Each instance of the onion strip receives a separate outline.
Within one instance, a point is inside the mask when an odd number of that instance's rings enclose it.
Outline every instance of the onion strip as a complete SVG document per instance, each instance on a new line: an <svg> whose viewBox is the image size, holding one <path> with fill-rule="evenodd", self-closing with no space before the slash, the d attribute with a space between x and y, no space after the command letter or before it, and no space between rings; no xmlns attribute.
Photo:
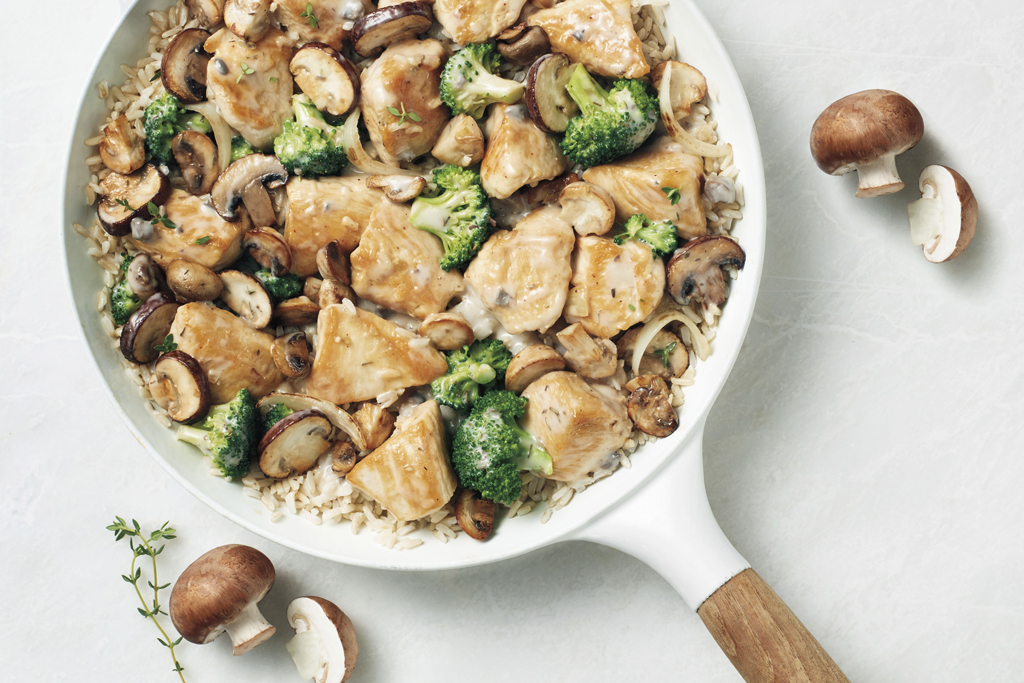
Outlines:
<svg viewBox="0 0 1024 683"><path fill-rule="evenodd" d="M710 345L695 323L680 310L668 310L656 316L644 325L637 338L631 361L631 367L634 375L639 375L639 366L646 349L658 332L670 323L676 321L682 322L689 330L692 346L699 360L706 360L710 353Z"/></svg>
<svg viewBox="0 0 1024 683"><path fill-rule="evenodd" d="M685 152L703 157L717 158L724 157L730 153L732 148L729 144L715 145L699 140L683 128L676 118L672 108L671 99L671 81L673 69L672 62L667 62L658 87L661 118L670 136L684 147Z"/></svg>
<svg viewBox="0 0 1024 683"><path fill-rule="evenodd" d="M230 128L219 113L214 103L210 101L205 101L193 104L183 104L182 108L202 114L210 123L214 133L218 149L218 160L219 172L223 172L231 162L232 146L232 133Z"/></svg>
<svg viewBox="0 0 1024 683"><path fill-rule="evenodd" d="M364 148L359 136L358 125L361 114L359 107L349 116L344 125L343 138L346 154L350 163L359 170L373 175L407 175L422 176L422 173L390 165L371 158Z"/></svg>

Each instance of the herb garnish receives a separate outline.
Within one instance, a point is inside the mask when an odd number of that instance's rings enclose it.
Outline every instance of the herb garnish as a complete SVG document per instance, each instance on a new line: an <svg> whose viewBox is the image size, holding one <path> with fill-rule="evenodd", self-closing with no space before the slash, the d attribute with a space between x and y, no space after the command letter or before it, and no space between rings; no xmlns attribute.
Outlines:
<svg viewBox="0 0 1024 683"><path fill-rule="evenodd" d="M404 105L404 103L401 103L401 111L398 109L392 106L387 107L387 111L394 116L399 117L399 126L404 123L406 118L414 122L421 122L422 118L414 112L406 112Z"/></svg>
<svg viewBox="0 0 1024 683"><path fill-rule="evenodd" d="M236 84L240 82L243 77L255 73L255 69L249 67L246 63L242 62L240 65L241 72L236 80Z"/></svg>
<svg viewBox="0 0 1024 683"><path fill-rule="evenodd" d="M161 215L159 207L151 201L147 203L147 209L154 225L162 225L167 228L172 230L177 228L176 224L171 221L165 216Z"/></svg>
<svg viewBox="0 0 1024 683"><path fill-rule="evenodd" d="M158 529L147 535L142 531L138 522L133 519L130 524L120 517L116 517L115 522L105 528L115 533L115 542L128 537L133 556L129 573L122 575L122 579L133 586L142 606L137 610L143 617L152 620L162 635L157 641L169 649L174 665L174 670L179 676L180 680L184 683L183 667L176 657L173 649L183 641L181 637L172 641L158 619L159 615L167 615L158 601L159 591L170 587L170 583L160 585L158 581L156 556L162 552L165 545L155 546L156 541L176 539L176 530L166 522ZM139 584L142 572L141 567L136 567L139 557L150 557L152 564L152 579L146 582L153 591L153 597L151 606L143 596Z"/></svg>
<svg viewBox="0 0 1024 683"><path fill-rule="evenodd" d="M679 189L670 187L663 187L662 190L667 196L669 200L671 205L677 205L681 198L681 195Z"/></svg>
<svg viewBox="0 0 1024 683"><path fill-rule="evenodd" d="M662 358L663 365L667 368L669 365L669 355L673 352L677 345L677 342L672 342L665 347L661 349L655 350L654 353Z"/></svg>
<svg viewBox="0 0 1024 683"><path fill-rule="evenodd" d="M630 311L635 312L636 310L635 306L632 304L627 304L627 308L628 307Z"/></svg>
<svg viewBox="0 0 1024 683"><path fill-rule="evenodd" d="M305 11L298 16L302 17L307 19L310 27L315 29L318 28L319 21L315 16L313 12L313 8L311 2L307 2L306 5Z"/></svg>
<svg viewBox="0 0 1024 683"><path fill-rule="evenodd" d="M204 245L210 241L211 237L207 235L196 239L192 242L193 244Z"/></svg>
<svg viewBox="0 0 1024 683"><path fill-rule="evenodd" d="M162 70L158 69L153 73L155 74L151 77L150 82L152 82L160 78L161 76L161 71Z"/></svg>
<svg viewBox="0 0 1024 683"><path fill-rule="evenodd" d="M269 80L269 82L275 83L279 81L278 80L276 77L270 77Z"/></svg>
<svg viewBox="0 0 1024 683"><path fill-rule="evenodd" d="M168 334L161 344L152 346L154 350L160 353L164 353L176 350L178 345L174 341L173 334Z"/></svg>
<svg viewBox="0 0 1024 683"><path fill-rule="evenodd" d="M121 206L130 212L136 210L129 204L128 200L122 199L115 199L115 203Z"/></svg>

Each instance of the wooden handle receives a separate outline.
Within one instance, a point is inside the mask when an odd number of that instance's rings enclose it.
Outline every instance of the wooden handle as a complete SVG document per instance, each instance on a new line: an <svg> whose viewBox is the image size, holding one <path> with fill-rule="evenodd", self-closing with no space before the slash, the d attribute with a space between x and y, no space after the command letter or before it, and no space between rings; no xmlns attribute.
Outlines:
<svg viewBox="0 0 1024 683"><path fill-rule="evenodd" d="M850 683L847 678L794 614L758 574L751 569L746 569L724 584L699 607L698 614L722 649L745 680L750 683Z"/></svg>

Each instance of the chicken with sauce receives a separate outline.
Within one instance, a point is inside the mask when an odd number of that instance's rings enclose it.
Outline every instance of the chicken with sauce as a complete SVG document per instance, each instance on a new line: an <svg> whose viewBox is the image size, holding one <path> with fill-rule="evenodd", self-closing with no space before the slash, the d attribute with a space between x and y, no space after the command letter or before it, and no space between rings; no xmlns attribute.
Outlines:
<svg viewBox="0 0 1024 683"><path fill-rule="evenodd" d="M504 200L526 185L535 185L541 181L553 179L562 174L570 165L554 137L540 130L530 117L525 105L508 105L500 104L493 105L486 127L489 137L480 170L481 184L489 196Z"/></svg>
<svg viewBox="0 0 1024 683"><path fill-rule="evenodd" d="M613 78L639 78L649 73L650 68L644 56L640 40L633 27L630 0L567 0L552 7L535 12L526 20L529 25L543 28L556 52L563 52L574 62L582 63L590 72Z"/></svg>
<svg viewBox="0 0 1024 683"><path fill-rule="evenodd" d="M497 35L506 28L515 24L527 0L434 0L434 16L458 44L481 43Z"/></svg>
<svg viewBox="0 0 1024 683"><path fill-rule="evenodd" d="M289 36L295 38L298 45L313 42L325 43L334 49L340 51L353 26L354 22L368 12L373 10L373 4L359 0L275 0L275 17Z"/></svg>

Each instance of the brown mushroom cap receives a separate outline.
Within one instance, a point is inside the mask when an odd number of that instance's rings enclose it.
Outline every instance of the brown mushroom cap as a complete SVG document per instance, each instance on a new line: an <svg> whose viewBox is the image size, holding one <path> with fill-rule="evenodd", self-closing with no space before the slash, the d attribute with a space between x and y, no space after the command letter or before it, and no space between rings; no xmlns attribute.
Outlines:
<svg viewBox="0 0 1024 683"><path fill-rule="evenodd" d="M409 202L416 198L426 186L426 180L421 176L399 175L374 175L367 178L366 183L367 187L373 189L382 189L386 198L397 203Z"/></svg>
<svg viewBox="0 0 1024 683"><path fill-rule="evenodd" d="M318 270L325 283L333 281L338 284L347 286L351 285L350 270L349 262L339 240L333 240L317 251L316 260Z"/></svg>
<svg viewBox="0 0 1024 683"><path fill-rule="evenodd" d="M540 204L550 204L557 201L562 191L568 186L581 180L579 174L575 173L568 173L551 180L541 182L526 191L526 199L528 203L533 205Z"/></svg>
<svg viewBox="0 0 1024 683"><path fill-rule="evenodd" d="M685 303L690 297L718 306L724 305L727 295L725 276L721 268L727 265L742 269L745 262L745 253L735 240L724 236L701 236L688 241L674 253L666 267L666 282L668 291L678 303Z"/></svg>
<svg viewBox="0 0 1024 683"><path fill-rule="evenodd" d="M625 387L632 392L627 402L627 413L637 428L646 433L658 437L665 437L673 433L678 427L678 417L672 405L668 386L662 378L656 375L642 375L630 381Z"/></svg>
<svg viewBox="0 0 1024 683"><path fill-rule="evenodd" d="M211 191L211 197L215 209L224 220L233 222L241 219L237 211L243 202L254 227L264 227L273 225L276 221L273 205L267 190L283 186L288 178L288 172L274 155L250 154L231 163L218 177Z"/></svg>
<svg viewBox="0 0 1024 683"><path fill-rule="evenodd" d="M362 403L358 410L352 414L353 420L358 424L365 439L365 450L374 450L384 443L392 434L394 427L395 419L394 415L376 403Z"/></svg>
<svg viewBox="0 0 1024 683"><path fill-rule="evenodd" d="M203 418L209 409L211 400L207 376L197 361L191 355L179 350L173 350L162 355L156 363L148 384L149 389L154 401L167 411L172 420L185 424L191 424Z"/></svg>
<svg viewBox="0 0 1024 683"><path fill-rule="evenodd" d="M308 395L279 392L274 392L262 398L256 405L263 415L276 404L283 404L295 411L311 409L322 413L330 420L332 424L350 437L359 450L366 450L366 440L359 425L350 414L331 402Z"/></svg>
<svg viewBox="0 0 1024 683"><path fill-rule="evenodd" d="M223 0L183 0L185 5L189 10L191 15L196 18L202 28L210 29L222 23L223 19Z"/></svg>
<svg viewBox="0 0 1024 683"><path fill-rule="evenodd" d="M507 62L522 66L530 64L543 55L550 52L550 41L544 29L538 26L527 27L524 21L502 31L496 38L496 46L498 51Z"/></svg>
<svg viewBox="0 0 1024 683"><path fill-rule="evenodd" d="M254 277L246 273L235 270L227 270L218 274L224 286L220 298L232 311L258 329L262 329L270 324L274 307L271 298L261 283Z"/></svg>
<svg viewBox="0 0 1024 683"><path fill-rule="evenodd" d="M669 95L673 114L680 119L689 115L692 105L699 102L707 96L707 83L705 78L699 70L686 63L674 61L666 61L658 64L651 73L652 82L657 83L661 82L666 68L671 67L673 71Z"/></svg>
<svg viewBox="0 0 1024 683"><path fill-rule="evenodd" d="M209 193L219 173L217 146L209 137L196 131L186 130L177 134L172 141L171 148L174 157L180 167L186 190L192 195L201 196Z"/></svg>
<svg viewBox="0 0 1024 683"><path fill-rule="evenodd" d="M568 184L557 197L562 208L560 218L571 225L579 235L604 235L613 228L616 213L614 202L611 196L604 188L582 181Z"/></svg>
<svg viewBox="0 0 1024 683"><path fill-rule="evenodd" d="M332 447L331 452L331 465L332 471L340 476L346 476L354 467L358 461L358 452L353 444L349 441L345 441L337 440Z"/></svg>
<svg viewBox="0 0 1024 683"><path fill-rule="evenodd" d="M206 99L207 65L212 55L204 50L204 45L211 35L208 31L198 28L182 30L168 45L162 58L160 76L166 90L185 103L197 103Z"/></svg>
<svg viewBox="0 0 1024 683"><path fill-rule="evenodd" d="M531 119L543 131L549 133L560 133L566 130L570 119L579 114L579 107L567 92L566 87L576 67L563 53L545 55L536 60L529 70L526 81L526 104Z"/></svg>
<svg viewBox="0 0 1024 683"><path fill-rule="evenodd" d="M637 369L637 375L656 375L666 378L682 376L689 366L689 352L678 336L663 329L657 332L644 350ZM632 360L637 341L643 329L642 324L627 331L616 343L618 358L626 360L626 370L632 370Z"/></svg>
<svg viewBox="0 0 1024 683"><path fill-rule="evenodd" d="M250 43L254 43L260 40L273 25L273 18L271 10L271 0L225 0L223 10L223 20L228 29L237 36Z"/></svg>
<svg viewBox="0 0 1024 683"><path fill-rule="evenodd" d="M311 366L309 355L309 346L304 333L299 332L275 338L271 347L272 357L275 364L284 376L291 378L305 377L309 373Z"/></svg>
<svg viewBox="0 0 1024 683"><path fill-rule="evenodd" d="M332 445L334 428L328 417L316 410L307 409L294 412L274 424L261 439L258 449L260 470L268 477L280 479L295 474L302 474L315 464L321 455Z"/></svg>
<svg viewBox="0 0 1024 683"><path fill-rule="evenodd" d="M520 393L536 380L550 372L564 370L566 364L564 359L552 348L544 344L535 344L524 348L512 358L505 375L505 388L516 393Z"/></svg>
<svg viewBox="0 0 1024 683"><path fill-rule="evenodd" d="M276 277L283 277L291 271L292 257L290 248L280 233L272 229L262 228L254 228L247 231L243 236L241 245L243 250L262 266L270 271Z"/></svg>
<svg viewBox="0 0 1024 683"><path fill-rule="evenodd" d="M98 147L99 154L104 164L114 172L125 175L130 174L142 167L145 162L145 149L143 140L136 132L134 127L127 119L126 115L122 114L108 124L103 128L104 136Z"/></svg>
<svg viewBox="0 0 1024 683"><path fill-rule="evenodd" d="M357 663L359 650L354 627L350 619L333 603L320 597L306 596L292 600L287 611L288 624L296 631L296 635L286 646L294 661L303 680L315 679L315 683L344 683L351 675Z"/></svg>
<svg viewBox="0 0 1024 683"><path fill-rule="evenodd" d="M563 358L570 369L585 378L596 379L608 377L614 374L618 368L616 348L615 344L606 339L595 340L586 332L581 323L577 322L558 332L556 336L560 344L566 349Z"/></svg>
<svg viewBox="0 0 1024 683"><path fill-rule="evenodd" d="M453 311L430 314L425 318L418 331L420 335L429 338L436 348L443 351L450 351L471 344L475 338L472 328L462 315Z"/></svg>
<svg viewBox="0 0 1024 683"><path fill-rule="evenodd" d="M176 259L169 264L166 270L167 283L171 290L179 299L190 302L203 301L212 301L218 298L223 290L223 283L217 273L205 266L182 259Z"/></svg>
<svg viewBox="0 0 1024 683"><path fill-rule="evenodd" d="M898 191L904 187L896 169L895 157L910 149L921 140L924 130L923 118L912 102L900 94L886 90L866 90L845 97L833 103L818 117L812 128L810 142L811 152L819 168L832 175L842 175L857 169L859 178L858 197L872 197Z"/></svg>
<svg viewBox="0 0 1024 683"><path fill-rule="evenodd" d="M165 288L165 281L160 267L146 253L139 253L130 260L125 276L125 280L133 293L142 300L147 299L158 291Z"/></svg>
<svg viewBox="0 0 1024 683"><path fill-rule="evenodd" d="M130 233L132 220L136 218L151 219L148 209L149 202L159 206L165 202L170 193L170 184L167 177L152 164L148 164L130 175L111 173L99 184L104 197L98 205L98 216L105 231L111 235L124 236ZM130 208L124 206L118 202L127 202Z"/></svg>
<svg viewBox="0 0 1024 683"><path fill-rule="evenodd" d="M126 359L133 363L144 364L156 359L159 353L154 347L161 344L169 333L173 321L179 305L171 294L165 291L158 291L149 298L132 315L122 329L119 343L121 352Z"/></svg>
<svg viewBox="0 0 1024 683"><path fill-rule="evenodd" d="M945 166L931 165L923 170L919 179L919 187L922 197L908 206L910 219L912 242L922 247L925 256L930 262L941 263L954 259L966 249L975 235L978 213L978 203L970 185L958 172Z"/></svg>
<svg viewBox="0 0 1024 683"><path fill-rule="evenodd" d="M495 505L493 501L482 499L478 492L468 489L463 489L455 495L455 517L460 526L467 535L476 540L483 541L489 537L493 529Z"/></svg>
<svg viewBox="0 0 1024 683"><path fill-rule="evenodd" d="M366 57L372 56L387 46L418 35L429 30L433 23L433 15L431 5L424 0L416 0L380 8L368 13L355 22L350 37L354 50L360 55Z"/></svg>
<svg viewBox="0 0 1024 683"><path fill-rule="evenodd" d="M360 78L355 66L327 44L318 42L306 44L297 51L290 62L290 70L297 84L319 110L338 116L348 113L358 103L360 90Z"/></svg>
<svg viewBox="0 0 1024 683"><path fill-rule="evenodd" d="M274 585L275 571L272 562L261 552L248 546L232 544L218 547L205 553L184 570L173 587L169 602L169 615L176 630L189 642L200 644L209 643L226 630L231 638L235 656L243 654L272 636L276 629L264 620L256 605Z"/></svg>
<svg viewBox="0 0 1024 683"><path fill-rule="evenodd" d="M300 296L279 303L274 307L272 319L275 323L285 327L303 327L317 322L320 306L306 296Z"/></svg>

